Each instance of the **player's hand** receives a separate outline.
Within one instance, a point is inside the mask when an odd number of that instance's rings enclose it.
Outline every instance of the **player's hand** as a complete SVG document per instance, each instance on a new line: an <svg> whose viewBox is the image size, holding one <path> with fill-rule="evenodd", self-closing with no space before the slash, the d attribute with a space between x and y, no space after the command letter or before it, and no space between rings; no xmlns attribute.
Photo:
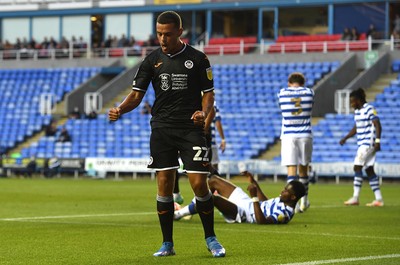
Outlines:
<svg viewBox="0 0 400 265"><path fill-rule="evenodd" d="M226 147L226 142L224 138L223 141L222 139L219 147L222 153L224 152Z"/></svg>
<svg viewBox="0 0 400 265"><path fill-rule="evenodd" d="M380 143L375 143L374 146L375 151L380 151L381 149Z"/></svg>
<svg viewBox="0 0 400 265"><path fill-rule="evenodd" d="M241 173L241 174L247 177L248 177L248 181L252 184L253 184L257 183L252 174L253 173L251 173L248 171L244 171L242 172Z"/></svg>
<svg viewBox="0 0 400 265"><path fill-rule="evenodd" d="M191 118L193 121L195 126L204 127L206 117L204 111L198 111L200 110L196 111L195 111L191 117Z"/></svg>
<svg viewBox="0 0 400 265"><path fill-rule="evenodd" d="M249 190L250 197L257 197L257 190L258 190L256 185L252 183L250 183L247 188L248 192Z"/></svg>
<svg viewBox="0 0 400 265"><path fill-rule="evenodd" d="M344 145L346 141L346 138L342 138L339 143L341 144L339 145Z"/></svg>
<svg viewBox="0 0 400 265"><path fill-rule="evenodd" d="M114 121L118 120L121 115L120 110L120 108L118 107L114 107L109 110L108 115L110 121Z"/></svg>

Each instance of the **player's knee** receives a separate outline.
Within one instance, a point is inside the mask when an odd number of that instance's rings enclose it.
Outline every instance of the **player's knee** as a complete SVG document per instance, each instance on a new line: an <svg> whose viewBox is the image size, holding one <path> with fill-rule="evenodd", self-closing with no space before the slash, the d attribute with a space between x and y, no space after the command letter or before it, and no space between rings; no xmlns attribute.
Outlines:
<svg viewBox="0 0 400 265"><path fill-rule="evenodd" d="M203 181L198 180L191 182L192 189L195 195L198 196L202 196L206 195L209 191L209 190L208 186L205 180Z"/></svg>
<svg viewBox="0 0 400 265"><path fill-rule="evenodd" d="M214 175L212 175L212 176L208 178L208 184L211 189L215 189L217 184L217 177Z"/></svg>
<svg viewBox="0 0 400 265"><path fill-rule="evenodd" d="M354 172L361 172L362 171L362 167L357 165L354 165L353 170L354 168Z"/></svg>
<svg viewBox="0 0 400 265"><path fill-rule="evenodd" d="M369 177L375 175L374 169L373 166L369 166L371 167L367 167L365 170L365 171Z"/></svg>

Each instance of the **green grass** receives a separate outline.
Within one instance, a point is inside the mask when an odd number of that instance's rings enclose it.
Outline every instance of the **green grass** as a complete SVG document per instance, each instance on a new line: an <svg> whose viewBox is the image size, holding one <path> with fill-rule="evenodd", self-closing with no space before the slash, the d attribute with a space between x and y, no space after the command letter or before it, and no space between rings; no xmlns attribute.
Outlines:
<svg viewBox="0 0 400 265"><path fill-rule="evenodd" d="M327 260L339 259L336 264L400 264L400 202L399 197L400 185L396 183L383 183L382 190L386 205L382 208L370 208L362 206L373 199L373 195L367 183L363 185L360 207L346 207L342 204L352 193L352 183L338 185L323 183L310 186L311 207L305 214L296 214L292 222L287 225L262 226L249 224L227 224L217 212L214 226L218 237L227 251L227 255L223 260L212 258L206 249L201 226L198 216L189 221L174 222L174 235L176 256L163 258L152 257L153 253L160 247L162 239L155 208L156 182L148 179L115 181L111 180L69 179L4 179L0 180L0 264L184 264L279 264L309 262L307 264L334 264ZM269 197L277 196L285 183L272 183L268 180L260 184ZM188 182L184 179L180 184L186 204L191 200L192 195ZM245 182L235 181L239 186L248 187ZM356 259L346 261L347 257Z"/></svg>

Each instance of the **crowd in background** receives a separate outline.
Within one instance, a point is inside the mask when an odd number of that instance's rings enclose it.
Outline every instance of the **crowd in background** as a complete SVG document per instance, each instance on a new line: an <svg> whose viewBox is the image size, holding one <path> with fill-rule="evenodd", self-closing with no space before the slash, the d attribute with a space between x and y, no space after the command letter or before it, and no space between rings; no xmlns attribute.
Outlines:
<svg viewBox="0 0 400 265"><path fill-rule="evenodd" d="M81 36L79 39L74 36L69 41L66 37L62 37L61 41L56 41L54 37L44 37L43 41L39 42L34 38L28 41L26 37L22 38L17 38L14 44L8 40L2 41L0 39L0 50L28 50L32 49L36 50L45 49L69 49L71 46L75 49L84 49L88 47L88 42ZM124 33L119 39L117 36L108 35L107 39L100 43L93 43L91 48L96 48L100 47L107 48L138 47L145 46L157 46L158 44L157 40L154 35L149 36L149 39L145 41L137 41L133 35L128 39Z"/></svg>
<svg viewBox="0 0 400 265"><path fill-rule="evenodd" d="M77 39L74 35L69 42L64 36L58 43L53 37L44 37L43 42L37 42L35 38L32 38L29 42L26 37L22 38L17 38L15 43L11 43L7 40L3 41L5 42L0 41L0 50L28 50L35 49L33 50L48 49L68 49L71 43L74 48L87 48L87 43L82 36Z"/></svg>
<svg viewBox="0 0 400 265"><path fill-rule="evenodd" d="M0 40L0 51L15 50L28 53L35 50L49 50L53 49L66 51L71 48L78 50L86 49L88 46L88 40L85 40L81 35L79 38L72 36L70 41L66 37L62 37L60 41L56 41L54 37L45 37L40 43L34 38L28 41L26 37L16 39L15 43L11 43L8 39L4 41ZM118 48L132 48L132 51L140 54L142 47L154 47L158 46L158 40L154 35L150 35L148 39L144 41L140 40L136 40L134 36L128 37L123 33L119 39L117 36L108 35L106 39L100 42L96 42L92 43L92 47L95 52L95 55L104 56L103 52L105 49ZM345 27L343 31L341 40L359 40L361 35L358 31L356 27L348 28L350 27ZM391 34L395 39L400 39L400 15L398 13L393 21L393 30ZM380 33L372 23L365 32L367 39L370 35L374 39L380 39L383 37L381 31ZM186 43L189 40L185 39Z"/></svg>
<svg viewBox="0 0 400 265"><path fill-rule="evenodd" d="M56 41L54 37L45 37L42 42L38 42L33 37L29 42L26 37L22 38L17 38L15 43L12 43L6 39L3 43L0 39L0 51L4 51L3 58L15 58L16 54L14 51L19 50L21 58L28 58L33 57L34 52L38 53L38 57L48 57L51 55L48 51L55 50L55 57L68 57L70 49L73 48L73 57L80 57L85 54L89 44L82 36L77 38L73 35L70 41L64 36L60 41ZM129 53L132 55L140 55L143 47L154 47L158 45L158 41L155 36L150 35L147 41L137 41L133 35L128 39L124 33L120 38L109 35L105 40L100 43L96 42L92 43L91 47L93 50L93 56L104 57L107 49L127 48L131 48Z"/></svg>

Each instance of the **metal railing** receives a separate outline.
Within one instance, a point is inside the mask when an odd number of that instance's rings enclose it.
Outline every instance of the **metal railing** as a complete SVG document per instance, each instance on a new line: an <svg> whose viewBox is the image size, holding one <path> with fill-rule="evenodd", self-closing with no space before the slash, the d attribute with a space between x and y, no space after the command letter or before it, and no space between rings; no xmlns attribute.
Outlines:
<svg viewBox="0 0 400 265"><path fill-rule="evenodd" d="M257 53L261 54L270 53L300 53L319 52L326 53L338 51L342 52L363 51L371 51L383 45L389 50L400 50L400 39L395 39L392 37L389 39L375 40L371 39L360 41L330 41L316 42L314 41L306 42L267 43L262 40L257 44L241 42L237 44L229 44L207 45L203 44L195 45L195 47L209 55L218 55L222 56L231 54L242 55L249 53ZM135 47L113 48L89 48L47 49L32 49L10 50L0 50L0 61L15 60L19 61L28 60L53 60L57 59L96 58L111 58L120 57L124 58L131 57L144 57L159 46L155 47Z"/></svg>

